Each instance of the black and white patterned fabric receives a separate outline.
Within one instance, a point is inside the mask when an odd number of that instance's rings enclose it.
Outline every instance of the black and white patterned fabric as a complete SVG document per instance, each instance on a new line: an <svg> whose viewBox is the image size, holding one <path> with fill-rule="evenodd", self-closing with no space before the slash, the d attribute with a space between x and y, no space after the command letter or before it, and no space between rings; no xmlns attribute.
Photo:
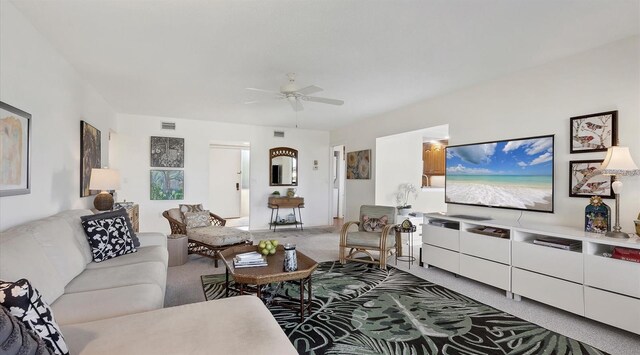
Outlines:
<svg viewBox="0 0 640 355"><path fill-rule="evenodd" d="M44 342L47 347L55 354L70 354L59 327L55 321L53 314L49 306L42 298L41 294L24 278L15 282L0 281L0 304L7 309L15 318L23 323L27 329L29 329L39 336Z"/></svg>
<svg viewBox="0 0 640 355"><path fill-rule="evenodd" d="M86 216L81 217L81 221L93 220L107 218L111 218L120 216L124 218L129 229L130 234L136 248L140 246L140 242L135 232L129 216L125 208L119 208L114 210Z"/></svg>
<svg viewBox="0 0 640 355"><path fill-rule="evenodd" d="M92 249L93 259L96 262L100 262L123 255L135 252L137 251L131 236L131 233L124 217L119 216L115 217L111 217L95 219L86 219L83 217L82 224Z"/></svg>
<svg viewBox="0 0 640 355"><path fill-rule="evenodd" d="M41 338L10 313L8 309L0 304L0 353L6 354L52 355L50 350Z"/></svg>

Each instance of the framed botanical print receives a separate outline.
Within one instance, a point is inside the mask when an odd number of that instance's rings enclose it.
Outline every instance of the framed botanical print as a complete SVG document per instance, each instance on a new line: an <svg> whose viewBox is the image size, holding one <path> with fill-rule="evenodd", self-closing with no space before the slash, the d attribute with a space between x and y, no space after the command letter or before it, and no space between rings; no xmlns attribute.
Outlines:
<svg viewBox="0 0 640 355"><path fill-rule="evenodd" d="M570 141L570 153L583 153L590 152L605 151L610 147L617 144L617 111L611 111L575 117L570 118L570 130L571 134Z"/></svg>
<svg viewBox="0 0 640 355"><path fill-rule="evenodd" d="M184 138L164 137L160 137L152 136L150 142L150 163L151 167L176 168L184 168L184 153L185 143Z"/></svg>
<svg viewBox="0 0 640 355"><path fill-rule="evenodd" d="M371 151L370 149L366 150L347 152L346 177L348 179L370 179Z"/></svg>
<svg viewBox="0 0 640 355"><path fill-rule="evenodd" d="M101 168L101 132L96 128L85 121L81 121L81 140L80 179L80 197L84 197L97 194L100 192L88 189L90 185L91 171L94 168Z"/></svg>
<svg viewBox="0 0 640 355"><path fill-rule="evenodd" d="M150 170L150 200L184 200L184 170Z"/></svg>
<svg viewBox="0 0 640 355"><path fill-rule="evenodd" d="M31 185L30 174L31 176L30 157L31 133L31 115L17 108L0 101L0 196L8 196L26 194L30 193Z"/></svg>
<svg viewBox="0 0 640 355"><path fill-rule="evenodd" d="M569 162L570 166L569 173L570 171L569 182L570 180L569 193L569 197L587 197L598 196L602 198L614 198L614 194L611 185L614 177L600 174L599 168L604 160L579 160Z"/></svg>

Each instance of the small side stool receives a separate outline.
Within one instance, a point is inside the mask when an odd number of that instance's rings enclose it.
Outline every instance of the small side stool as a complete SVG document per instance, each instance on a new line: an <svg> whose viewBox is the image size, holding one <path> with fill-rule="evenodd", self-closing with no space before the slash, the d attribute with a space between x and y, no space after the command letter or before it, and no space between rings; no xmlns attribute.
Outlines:
<svg viewBox="0 0 640 355"><path fill-rule="evenodd" d="M172 234L168 235L167 242L167 246L169 257L168 262L168 266L177 266L182 265L186 263L188 259L188 239L186 235L178 234Z"/></svg>

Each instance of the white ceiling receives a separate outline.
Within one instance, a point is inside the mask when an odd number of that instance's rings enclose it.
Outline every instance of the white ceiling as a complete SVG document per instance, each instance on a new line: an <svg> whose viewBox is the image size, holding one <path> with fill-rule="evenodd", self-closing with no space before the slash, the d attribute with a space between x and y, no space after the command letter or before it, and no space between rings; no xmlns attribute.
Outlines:
<svg viewBox="0 0 640 355"><path fill-rule="evenodd" d="M244 101L263 98L261 94L247 92L244 88L253 87L276 90L286 81L285 73L297 72L299 86L316 85L326 90L316 95L346 100L342 107L305 102L306 109L298 114L299 127L330 130L363 118L391 110L420 100L543 63L639 33L640 0L432 0L414 1L336 0L314 1L289 0L221 1L170 0L166 1L76 0L43 1L15 0L14 4L53 44L119 113L126 113L281 126L295 126L296 115L285 101L247 106Z"/></svg>

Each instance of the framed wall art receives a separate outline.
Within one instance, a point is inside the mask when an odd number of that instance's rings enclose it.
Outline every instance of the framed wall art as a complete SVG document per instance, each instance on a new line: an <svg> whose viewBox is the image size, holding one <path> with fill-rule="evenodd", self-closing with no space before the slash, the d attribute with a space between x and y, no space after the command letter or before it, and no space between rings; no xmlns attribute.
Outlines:
<svg viewBox="0 0 640 355"><path fill-rule="evenodd" d="M610 147L617 144L617 111L610 111L599 113L574 117L570 117L570 130L571 134L570 141L570 153L580 153L605 151Z"/></svg>
<svg viewBox="0 0 640 355"><path fill-rule="evenodd" d="M370 179L371 151L370 149L365 150L350 152L347 153L346 179Z"/></svg>
<svg viewBox="0 0 640 355"><path fill-rule="evenodd" d="M150 157L151 167L184 168L184 138L162 137L153 137L152 135L150 146Z"/></svg>
<svg viewBox="0 0 640 355"><path fill-rule="evenodd" d="M570 181L569 192L569 197L587 197L598 196L602 198L614 198L614 194L611 185L614 180L613 176L601 175L598 169L604 160L579 160L569 162Z"/></svg>
<svg viewBox="0 0 640 355"><path fill-rule="evenodd" d="M81 132L80 149L81 153L80 166L80 197L84 197L97 194L101 191L95 191L89 189L91 174L91 170L94 168L101 168L101 132L93 126L85 121L81 121Z"/></svg>
<svg viewBox="0 0 640 355"><path fill-rule="evenodd" d="M150 170L150 200L184 200L184 170Z"/></svg>
<svg viewBox="0 0 640 355"><path fill-rule="evenodd" d="M31 185L30 174L31 176L30 159L31 131L31 115L21 110L3 102L0 102L0 196L8 196L26 194L30 193Z"/></svg>

